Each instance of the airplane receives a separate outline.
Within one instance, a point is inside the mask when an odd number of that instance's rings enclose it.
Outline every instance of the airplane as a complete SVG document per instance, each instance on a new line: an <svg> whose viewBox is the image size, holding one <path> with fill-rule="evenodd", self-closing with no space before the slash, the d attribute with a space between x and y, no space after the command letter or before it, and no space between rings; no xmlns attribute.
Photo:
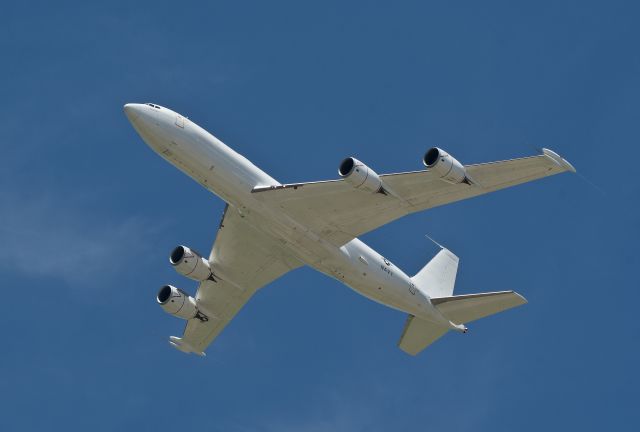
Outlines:
<svg viewBox="0 0 640 432"><path fill-rule="evenodd" d="M444 246L416 275L410 276L360 240L359 236L406 215L564 172L575 172L575 168L555 152L544 148L539 155L495 162L464 165L439 147L430 148L422 159L425 170L380 175L355 157L348 157L339 164L337 180L282 184L185 116L154 103L130 103L123 106L128 120L147 145L167 161L227 203L211 252L207 258L185 245L178 246L170 253L169 262L178 273L199 283L195 297L171 285L162 286L157 295L157 302L167 313L187 321L182 337L170 336L169 344L182 352L204 356L206 349L257 290L292 270L306 265L339 281L368 298L408 315L398 343L399 349L415 356L450 330L467 333L467 323L526 303L525 298L512 290L453 296L459 258Z"/></svg>

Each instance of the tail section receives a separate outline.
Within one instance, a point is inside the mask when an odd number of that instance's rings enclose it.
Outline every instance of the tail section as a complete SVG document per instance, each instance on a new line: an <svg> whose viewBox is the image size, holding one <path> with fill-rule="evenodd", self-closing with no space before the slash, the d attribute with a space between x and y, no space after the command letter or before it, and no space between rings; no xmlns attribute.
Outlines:
<svg viewBox="0 0 640 432"><path fill-rule="evenodd" d="M459 260L457 256L444 247L436 256L411 279L414 284L429 295L431 298L451 296L453 292L455 283Z"/></svg>
<svg viewBox="0 0 640 432"><path fill-rule="evenodd" d="M459 261L458 257L446 248L442 248L440 252L421 270L411 279L414 284L431 298L431 303L449 323L449 326L427 320L413 315L409 315L398 345L402 350L411 355L416 355L452 329L460 330L466 332L464 324L527 303L526 299L514 291L505 291L453 296L453 292Z"/></svg>
<svg viewBox="0 0 640 432"><path fill-rule="evenodd" d="M514 291L504 291L435 298L431 299L432 304L448 319L457 324L467 323L527 303L526 299ZM413 316L409 315L398 345L402 350L411 355L416 355L448 332L450 328Z"/></svg>

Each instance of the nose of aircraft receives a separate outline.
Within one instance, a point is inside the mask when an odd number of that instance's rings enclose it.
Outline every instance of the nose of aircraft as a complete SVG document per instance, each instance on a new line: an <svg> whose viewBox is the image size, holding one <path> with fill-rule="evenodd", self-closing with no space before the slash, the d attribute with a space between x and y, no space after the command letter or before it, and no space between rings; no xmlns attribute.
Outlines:
<svg viewBox="0 0 640 432"><path fill-rule="evenodd" d="M139 116L141 112L143 104L129 103L124 105L124 110L125 114L131 122L134 122Z"/></svg>

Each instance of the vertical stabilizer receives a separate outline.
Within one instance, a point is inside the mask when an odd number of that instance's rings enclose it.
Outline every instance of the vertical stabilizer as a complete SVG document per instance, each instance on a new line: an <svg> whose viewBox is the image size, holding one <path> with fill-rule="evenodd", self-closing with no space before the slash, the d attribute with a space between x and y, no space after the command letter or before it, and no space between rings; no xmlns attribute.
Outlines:
<svg viewBox="0 0 640 432"><path fill-rule="evenodd" d="M411 279L415 285L432 298L445 297L451 296L453 292L455 283L459 260L457 256L444 247L436 256Z"/></svg>

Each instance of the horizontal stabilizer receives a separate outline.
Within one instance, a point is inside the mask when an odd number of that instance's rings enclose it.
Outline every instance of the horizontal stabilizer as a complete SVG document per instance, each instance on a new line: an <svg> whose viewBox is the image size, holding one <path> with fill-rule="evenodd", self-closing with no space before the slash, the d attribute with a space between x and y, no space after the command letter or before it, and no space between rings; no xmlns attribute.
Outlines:
<svg viewBox="0 0 640 432"><path fill-rule="evenodd" d="M411 355L417 354L433 343L447 332L449 328L439 326L430 322L411 315L409 315L406 321L404 329L398 345L401 350Z"/></svg>
<svg viewBox="0 0 640 432"><path fill-rule="evenodd" d="M513 291L503 291L501 292L494 292L454 296L435 298L431 299L432 304L448 319L457 324L467 323L527 303L526 299L519 294Z"/></svg>

